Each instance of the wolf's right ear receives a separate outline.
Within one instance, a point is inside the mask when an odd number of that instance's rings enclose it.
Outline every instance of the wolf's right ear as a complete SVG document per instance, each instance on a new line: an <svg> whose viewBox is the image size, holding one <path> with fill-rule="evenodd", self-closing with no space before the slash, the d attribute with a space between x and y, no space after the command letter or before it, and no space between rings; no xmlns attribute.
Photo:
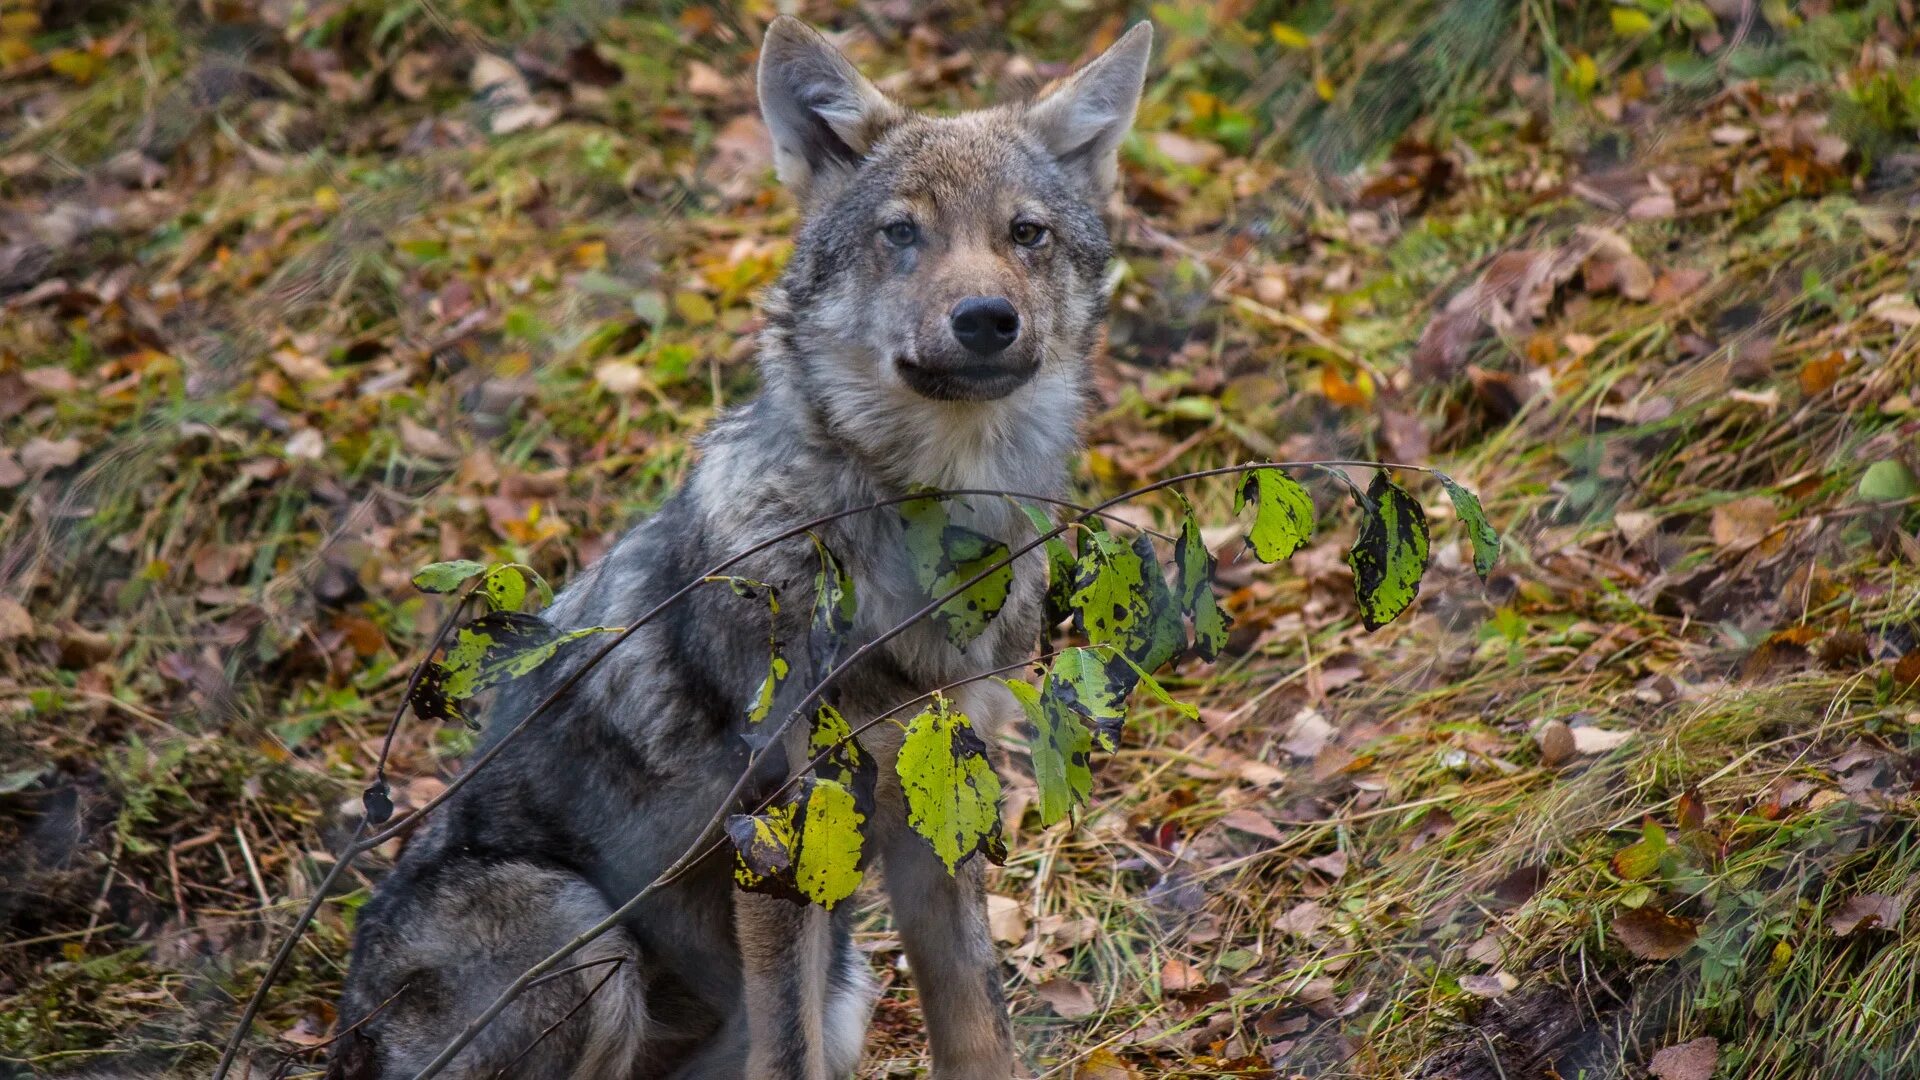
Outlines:
<svg viewBox="0 0 1920 1080"><path fill-rule="evenodd" d="M834 173L850 172L887 129L906 115L818 33L791 16L780 16L769 25L761 47L757 79L761 111L773 143L775 168L780 179L802 202Z"/></svg>

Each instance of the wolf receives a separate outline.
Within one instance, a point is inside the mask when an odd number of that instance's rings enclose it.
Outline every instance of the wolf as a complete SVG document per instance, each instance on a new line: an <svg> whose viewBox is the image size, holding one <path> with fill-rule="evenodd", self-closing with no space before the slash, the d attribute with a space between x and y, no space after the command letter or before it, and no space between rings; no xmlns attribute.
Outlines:
<svg viewBox="0 0 1920 1080"><path fill-rule="evenodd" d="M1032 99L948 117L921 116L891 101L814 30L783 16L765 31L756 80L777 174L803 210L790 261L765 297L758 398L715 419L681 488L558 596L546 615L562 627L625 623L722 559L816 518L928 487L1060 493L1088 396L1088 364L1104 325L1110 240L1103 215L1142 90L1152 31L1140 23L1084 68ZM747 714L768 667L767 609L718 586L695 591L618 648L418 830L358 918L330 1080L412 1077L521 972L636 894L698 840L748 763ZM855 1070L877 990L851 941L847 915L735 889L725 856L705 860L516 1001L459 1054L444 1076L592 1080L826 1080ZM980 858L951 874L908 825L893 765L901 730L881 722L860 738L879 763L873 850L925 1014L935 1078L1006 1080L1019 1068L987 924ZM1022 556L1001 613L963 650L930 624L917 625L862 657L836 682L837 707L856 726L931 690L1029 657L1041 630L1046 568L1041 556ZM873 640L928 602L906 558L898 515L876 512L849 516L818 531L854 580L858 607L849 647ZM818 556L805 537L777 544L729 572L774 585L781 600L774 636L805 642ZM559 660L502 690L484 747L581 662ZM1000 498L953 504L953 517L1011 544L1035 535L1017 508ZM1004 688L979 680L954 691L957 706L985 728L1020 715ZM773 712L782 716L819 676L798 657ZM776 745L768 783L805 760Z"/></svg>

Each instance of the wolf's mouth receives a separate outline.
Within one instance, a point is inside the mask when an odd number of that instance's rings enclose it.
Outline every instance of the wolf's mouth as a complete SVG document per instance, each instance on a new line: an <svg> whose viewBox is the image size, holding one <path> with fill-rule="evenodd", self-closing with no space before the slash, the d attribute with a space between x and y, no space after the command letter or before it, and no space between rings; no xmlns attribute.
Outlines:
<svg viewBox="0 0 1920 1080"><path fill-rule="evenodd" d="M1037 371L1038 364L1004 360L963 363L926 363L909 355L895 358L895 366L908 386L922 396L941 401L986 401L1005 397L1029 381Z"/></svg>

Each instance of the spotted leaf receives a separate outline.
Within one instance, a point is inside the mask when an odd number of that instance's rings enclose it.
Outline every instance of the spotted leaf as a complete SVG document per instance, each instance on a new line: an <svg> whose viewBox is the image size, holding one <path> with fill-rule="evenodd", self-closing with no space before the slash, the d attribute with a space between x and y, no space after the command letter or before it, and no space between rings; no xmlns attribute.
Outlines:
<svg viewBox="0 0 1920 1080"><path fill-rule="evenodd" d="M1039 795L1042 824L1051 825L1065 818L1075 805L1084 804L1091 797L1092 779L1090 763L1092 736L1078 716L1063 706L1059 699L1023 681L1005 680L1007 687L1022 707L1032 728L1031 758Z"/></svg>
<svg viewBox="0 0 1920 1080"><path fill-rule="evenodd" d="M815 578L815 602L809 639L809 657L816 676L822 675L836 663L847 639L851 635L856 609L854 582L831 552L817 537L812 537L819 559L819 566Z"/></svg>
<svg viewBox="0 0 1920 1080"><path fill-rule="evenodd" d="M1478 496L1447 476L1437 476L1449 496L1458 517L1468 530L1474 558L1474 567L1479 577L1485 582L1496 563L1500 552L1500 537L1488 522Z"/></svg>
<svg viewBox="0 0 1920 1080"><path fill-rule="evenodd" d="M964 714L954 711L945 696L936 695L931 706L910 721L895 764L906 801L909 825L929 843L950 874L975 853L984 851L992 862L1003 861L1005 852L997 810L1001 785L986 756L986 747Z"/></svg>
<svg viewBox="0 0 1920 1080"><path fill-rule="evenodd" d="M1044 542L1049 567L1048 586L1045 598L1045 626L1049 628L1056 626L1072 612L1068 600L1073 588L1075 556L1063 537L1055 536ZM1040 535L1050 531L1055 526L1042 508L1028 504L1021 504L1021 508Z"/></svg>
<svg viewBox="0 0 1920 1080"><path fill-rule="evenodd" d="M1305 489L1279 468L1259 468L1247 473L1236 491L1234 511L1237 516L1249 501L1255 505L1255 519L1248 533L1248 543L1259 560L1270 562L1286 559L1307 543L1314 528L1314 509L1311 497Z"/></svg>
<svg viewBox="0 0 1920 1080"><path fill-rule="evenodd" d="M412 584L421 591L432 593L445 593L452 592L469 579L487 571L488 567L484 564L470 560L452 560L433 563L417 571L412 579Z"/></svg>
<svg viewBox="0 0 1920 1080"><path fill-rule="evenodd" d="M984 571L986 575L935 609L934 617L955 647L964 648L979 636L1000 611L1011 589L1013 572L1011 564L994 566L1010 554L1006 544L950 520L944 501L928 497L901 504L900 513L906 527L906 550L918 584L929 599L945 595Z"/></svg>
<svg viewBox="0 0 1920 1080"><path fill-rule="evenodd" d="M1390 481L1384 471L1377 472L1363 502L1361 528L1347 560L1354 573L1356 594L1364 625L1371 631L1386 625L1412 604L1428 561L1429 537L1424 512L1416 499Z"/></svg>
<svg viewBox="0 0 1920 1080"><path fill-rule="evenodd" d="M1069 599L1077 627L1093 644L1112 646L1140 667L1151 671L1175 657L1186 646L1185 625L1159 567L1149 536L1141 534L1128 544L1102 531L1088 536L1075 568L1075 588Z"/></svg>
<svg viewBox="0 0 1920 1080"><path fill-rule="evenodd" d="M1214 591L1215 559L1204 543L1199 525L1190 504L1177 494L1184 512L1181 531L1175 543L1174 560L1178 575L1177 599L1192 623L1193 648L1204 660L1213 661L1225 646L1232 621L1220 606Z"/></svg>

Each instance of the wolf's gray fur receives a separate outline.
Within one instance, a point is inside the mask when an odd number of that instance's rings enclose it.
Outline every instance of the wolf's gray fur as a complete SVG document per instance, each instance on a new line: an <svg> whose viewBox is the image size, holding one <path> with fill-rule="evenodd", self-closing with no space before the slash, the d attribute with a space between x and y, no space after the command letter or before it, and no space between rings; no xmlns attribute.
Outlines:
<svg viewBox="0 0 1920 1080"><path fill-rule="evenodd" d="M801 522L925 485L1053 492L1062 487L1085 397L1086 361L1099 336L1110 247L1101 214L1143 81L1151 34L1139 26L1092 64L1037 100L948 118L919 117L890 102L812 30L783 17L767 30L758 83L781 177L805 209L792 260L766 300L759 398L715 421L683 489L561 594L548 616L564 626L627 622L719 560ZM745 711L767 667L766 608L715 587L698 592L637 633L420 830L361 915L340 1023L365 1022L339 1044L333 1080L409 1077L524 968L643 888L693 842L746 764ZM820 1080L855 1068L875 990L842 916L733 890L726 858L710 858L573 961L601 961L532 988L456 1060L448 1076ZM882 723L861 740L880 761L881 787L873 841L926 1014L936 1077L1006 1080L1017 1066L985 914L978 858L952 878L907 824L892 767L899 729ZM836 703L856 725L931 688L1021 659L1038 635L1045 564L1027 557L1001 615L963 652L927 623L877 649L838 681ZM925 603L904 556L897 517L884 511L849 518L820 531L857 583L856 644L876 637ZM779 638L804 643L817 556L805 538L776 546L731 571L780 588ZM982 498L950 512L1010 544L1032 533L1005 502ZM492 711L510 724L572 668L575 656L508 687ZM959 707L986 727L1010 711L1005 691L975 682L959 692ZM789 648L795 667L773 715L783 716L818 676ZM515 1063L516 1056L592 991L591 998Z"/></svg>

